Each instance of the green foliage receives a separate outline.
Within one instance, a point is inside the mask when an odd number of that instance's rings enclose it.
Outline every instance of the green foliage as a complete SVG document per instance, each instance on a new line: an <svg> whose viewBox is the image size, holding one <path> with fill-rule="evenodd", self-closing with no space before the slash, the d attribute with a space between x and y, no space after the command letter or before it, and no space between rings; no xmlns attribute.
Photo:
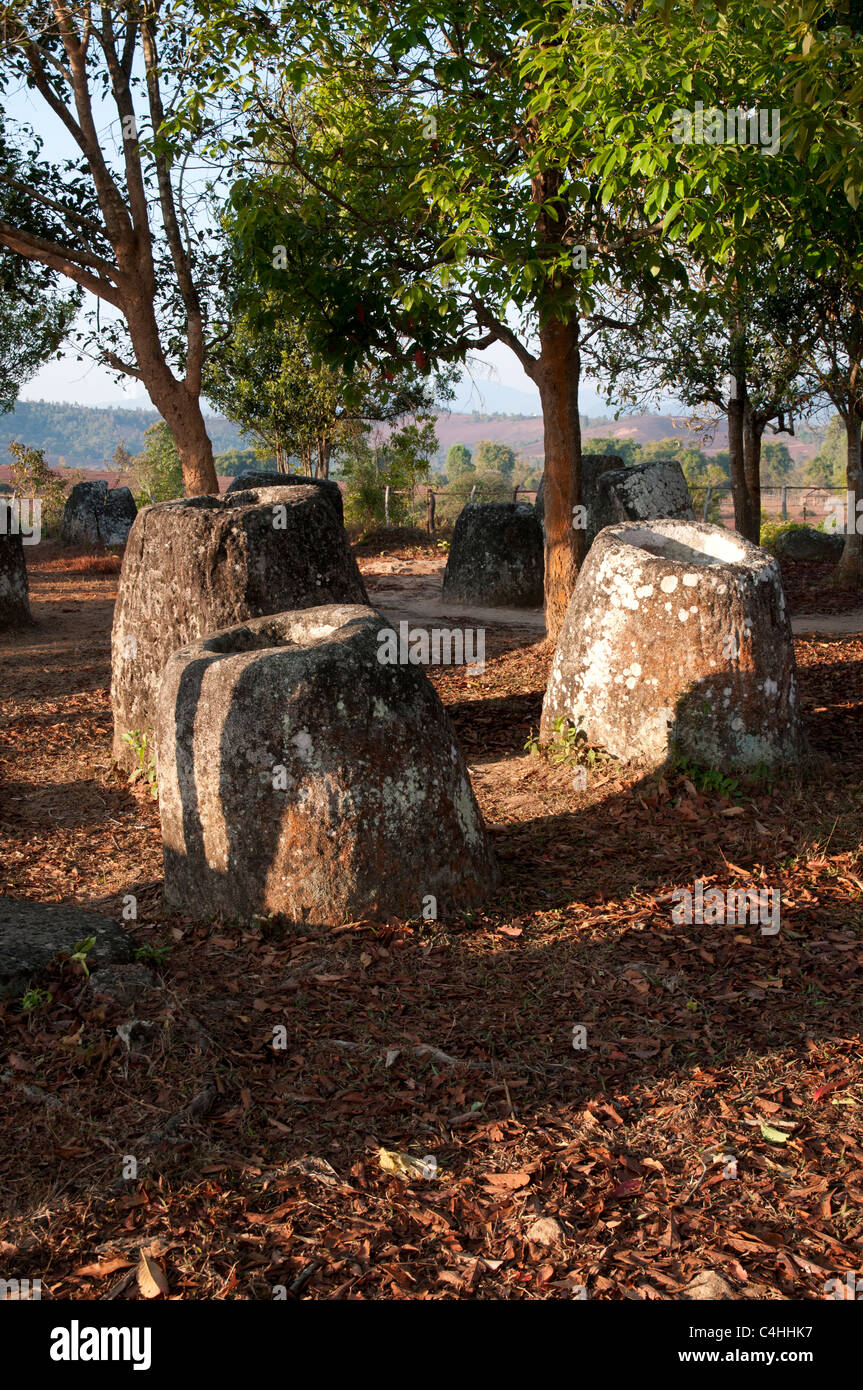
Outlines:
<svg viewBox="0 0 863 1390"><path fill-rule="evenodd" d="M760 546L775 555L776 543L779 537L790 532L801 530L814 530L825 531L825 519L821 518L815 525L790 520L777 522L763 516L760 535Z"/></svg>
<svg viewBox="0 0 863 1390"><path fill-rule="evenodd" d="M793 461L790 451L785 443L769 442L763 445L761 456L763 484L769 486L781 485L788 478L793 466Z"/></svg>
<svg viewBox="0 0 863 1390"><path fill-rule="evenodd" d="M138 767L134 770L129 779L130 785L143 779L148 785L152 799L158 799L158 792L157 773L155 759L149 747L146 733L142 731L129 731L123 735L123 741L128 744L138 761Z"/></svg>
<svg viewBox="0 0 863 1390"><path fill-rule="evenodd" d="M27 447L14 440L9 446L9 452L12 457L11 470L14 496L21 498L40 498L42 505L41 525L43 535L54 535L59 531L68 488L79 479L73 473L65 480L47 465L43 450Z"/></svg>
<svg viewBox="0 0 863 1390"><path fill-rule="evenodd" d="M71 961L78 964L82 967L85 975L89 977L90 973L89 967L87 963L87 957L90 952L95 947L96 941L95 935L82 940L74 944L72 950L69 954Z"/></svg>
<svg viewBox="0 0 863 1390"><path fill-rule="evenodd" d="M144 439L144 449L134 462L134 471L138 489L138 506L172 500L184 496L184 484L181 460L169 427L165 421L160 420L146 428Z"/></svg>
<svg viewBox="0 0 863 1390"><path fill-rule="evenodd" d="M153 943L145 943L144 945L137 947L134 953L135 960L151 963L159 967L164 964L173 949L170 943L157 944Z"/></svg>
<svg viewBox="0 0 863 1390"><path fill-rule="evenodd" d="M515 455L513 449L501 442L485 439L477 442L473 456L474 469L478 473L498 472L508 477L512 475L515 465Z"/></svg>
<svg viewBox="0 0 863 1390"><path fill-rule="evenodd" d="M447 454L445 467L447 479L451 483L464 474L475 472L475 465L472 459L471 452L464 444L457 443L450 446Z"/></svg>
<svg viewBox="0 0 863 1390"><path fill-rule="evenodd" d="M443 520L453 521L470 499L473 493L473 502L512 502L513 486L500 472L495 472L463 474L447 485L446 490L438 496L438 511Z"/></svg>
<svg viewBox="0 0 863 1390"><path fill-rule="evenodd" d="M413 365L393 372L366 362L350 373L324 359L310 343L303 322L291 312L291 304L278 289L261 286L254 262L243 260L240 245L234 240L232 257L224 270L224 312L231 329L211 352L205 369L204 386L208 399L258 441L261 450L274 454L280 471L289 471L290 458L298 458L300 470L310 476L328 476L330 461L364 421L393 421L430 408L436 394ZM451 394L447 385L440 383L441 394Z"/></svg>
<svg viewBox="0 0 863 1390"><path fill-rule="evenodd" d="M838 414L834 414L830 419L822 445L818 454L806 464L804 473L805 481L813 485L844 489L846 481L847 440L844 422Z"/></svg>
<svg viewBox="0 0 863 1390"><path fill-rule="evenodd" d="M82 301L82 293L76 286L64 295L56 293L57 273L0 247L0 415L13 409L19 390L58 350L69 333ZM15 147L7 137L0 112L0 221L15 224L33 235L53 240L66 229L58 213L31 196L33 187L39 183L38 144L34 141L29 148Z"/></svg>
<svg viewBox="0 0 863 1390"><path fill-rule="evenodd" d="M339 466L341 476L346 480L345 515L347 524L368 527L384 524L385 516L385 488L390 487L389 520L391 525L406 525L411 521L415 487L429 478L431 462L438 450L434 417L421 416L385 437L379 432L373 436L369 425L355 432L340 451Z"/></svg>
<svg viewBox="0 0 863 1390"><path fill-rule="evenodd" d="M24 1013L34 1012L49 1006L53 998L52 994L47 990L37 987L31 987L22 995L21 1008Z"/></svg>
<svg viewBox="0 0 863 1390"><path fill-rule="evenodd" d="M592 436L582 439L582 453L619 456L623 461L624 466L634 466L641 461L641 445L636 441L624 439L618 439L611 436Z"/></svg>
<svg viewBox="0 0 863 1390"><path fill-rule="evenodd" d="M699 792L718 796L728 800L735 800L742 794L738 779L726 775L718 769L702 766L675 752L672 756L672 770L678 775L687 779Z"/></svg>
<svg viewBox="0 0 863 1390"><path fill-rule="evenodd" d="M55 355L69 332L78 310L79 300L77 295L62 297L30 289L24 299L3 292L2 285L4 279L3 262L6 258L0 257L0 414L7 413L13 408L20 389L35 375L43 364Z"/></svg>

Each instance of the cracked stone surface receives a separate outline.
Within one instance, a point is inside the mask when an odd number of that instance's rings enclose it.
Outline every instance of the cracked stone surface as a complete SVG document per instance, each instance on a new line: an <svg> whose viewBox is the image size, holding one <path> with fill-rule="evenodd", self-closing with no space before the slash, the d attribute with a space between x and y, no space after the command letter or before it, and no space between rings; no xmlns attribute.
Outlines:
<svg viewBox="0 0 863 1390"><path fill-rule="evenodd" d="M622 759L662 764L673 751L707 767L748 767L796 762L803 749L792 635L778 565L772 556L723 528L679 520L657 520L648 524L635 522L608 527L597 538L578 577L555 654L543 706L540 735L543 743L553 740L556 720L563 719L589 741Z"/></svg>
<svg viewBox="0 0 863 1390"><path fill-rule="evenodd" d="M379 635L387 621L367 606L330 605L258 619L209 636L176 652L168 662L157 705L157 754L167 902L192 916L279 914L308 925L337 925L367 916L421 917L426 897L435 897L438 913L483 902L495 885L498 876L469 776L442 703L421 667L381 663Z"/></svg>
<svg viewBox="0 0 863 1390"><path fill-rule="evenodd" d="M680 463L676 460L656 460L635 467L606 471L597 479L596 530L624 521L667 519L695 520L691 497Z"/></svg>
<svg viewBox="0 0 863 1390"><path fill-rule="evenodd" d="M542 533L533 505L525 503L468 503L459 514L454 529L443 581L443 596L490 606L537 607L543 604L544 559Z"/></svg>
<svg viewBox="0 0 863 1390"><path fill-rule="evenodd" d="M163 669L171 653L208 632L266 614L336 602L367 603L366 591L344 530L327 495L314 486L293 486L281 489L247 490L223 497L203 496L143 508L135 521L125 551L113 621L111 696L114 720L113 754L121 767L134 768L137 760L123 737L128 733L153 733L153 709Z"/></svg>

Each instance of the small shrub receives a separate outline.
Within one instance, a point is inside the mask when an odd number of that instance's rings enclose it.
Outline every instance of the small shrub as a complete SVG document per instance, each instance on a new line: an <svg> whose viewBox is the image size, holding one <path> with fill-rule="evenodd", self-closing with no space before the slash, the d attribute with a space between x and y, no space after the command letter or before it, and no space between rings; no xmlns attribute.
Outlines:
<svg viewBox="0 0 863 1390"><path fill-rule="evenodd" d="M14 495L18 498L38 498L41 502L41 528L43 536L56 535L59 531L68 490L84 476L79 470L70 470L63 476L50 468L45 459L44 450L28 447L17 441L12 441L8 447L12 459L11 470Z"/></svg>
<svg viewBox="0 0 863 1390"><path fill-rule="evenodd" d="M815 530L824 531L824 521L823 517L814 527L809 522L786 521L774 522L762 512L762 520L760 536L760 546L775 555L775 545L780 536L795 531L816 529Z"/></svg>

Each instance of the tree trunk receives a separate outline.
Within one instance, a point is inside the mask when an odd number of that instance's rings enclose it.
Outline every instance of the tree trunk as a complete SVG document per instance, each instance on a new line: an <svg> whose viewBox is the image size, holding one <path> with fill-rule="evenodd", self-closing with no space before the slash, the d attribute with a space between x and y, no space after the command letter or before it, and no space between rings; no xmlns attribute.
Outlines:
<svg viewBox="0 0 863 1390"><path fill-rule="evenodd" d="M740 533L756 545L760 545L761 517L761 495L760 472L763 433L765 426L755 415L747 399L744 407L743 420L743 471L745 518L746 529Z"/></svg>
<svg viewBox="0 0 863 1390"><path fill-rule="evenodd" d="M544 508L545 526L545 617L548 637L557 640L580 567L585 557L586 531L573 528L573 509L581 504L581 445L578 403L580 370L579 325L577 320L564 324L552 318L540 331L540 355L533 373L540 395L543 414L545 466Z"/></svg>
<svg viewBox="0 0 863 1390"><path fill-rule="evenodd" d="M735 317L730 328L729 363L732 386L727 408L729 447L729 470L734 502L735 530L745 538L758 545L760 538L760 486L758 492L757 507L754 511L750 490L751 475L747 466L746 448L747 416L752 417L748 400L746 366L746 343L745 330L740 320Z"/></svg>
<svg viewBox="0 0 863 1390"><path fill-rule="evenodd" d="M852 407L845 416L846 438L846 475L847 501L846 531L844 549L834 576L837 583L855 585L863 581L863 534L858 533L858 525L863 525L863 516L858 515L857 504L863 495L863 456L861 452L861 421Z"/></svg>
<svg viewBox="0 0 863 1390"><path fill-rule="evenodd" d="M213 451L198 397L188 392L182 384L176 384L172 390L150 390L151 399L169 426L181 460L186 495L218 494L219 487L215 469Z"/></svg>

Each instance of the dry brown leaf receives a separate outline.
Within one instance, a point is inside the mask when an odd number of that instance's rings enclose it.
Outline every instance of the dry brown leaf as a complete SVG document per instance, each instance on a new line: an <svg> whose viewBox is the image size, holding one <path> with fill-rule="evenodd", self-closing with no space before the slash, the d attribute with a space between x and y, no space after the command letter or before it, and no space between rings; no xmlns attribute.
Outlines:
<svg viewBox="0 0 863 1390"><path fill-rule="evenodd" d="M506 1173L486 1174L483 1179L485 1184L494 1188L504 1190L516 1190L529 1184L531 1180L530 1174L523 1172L504 1172Z"/></svg>
<svg viewBox="0 0 863 1390"><path fill-rule="evenodd" d="M142 1296L146 1299L152 1299L169 1293L169 1285L165 1272L155 1259L142 1250L140 1254L140 1259L136 1274L136 1279Z"/></svg>
<svg viewBox="0 0 863 1390"><path fill-rule="evenodd" d="M101 1262L84 1265L75 1271L75 1277L92 1277L99 1278L104 1277L120 1269L129 1268L132 1262L127 1259L118 1257Z"/></svg>

